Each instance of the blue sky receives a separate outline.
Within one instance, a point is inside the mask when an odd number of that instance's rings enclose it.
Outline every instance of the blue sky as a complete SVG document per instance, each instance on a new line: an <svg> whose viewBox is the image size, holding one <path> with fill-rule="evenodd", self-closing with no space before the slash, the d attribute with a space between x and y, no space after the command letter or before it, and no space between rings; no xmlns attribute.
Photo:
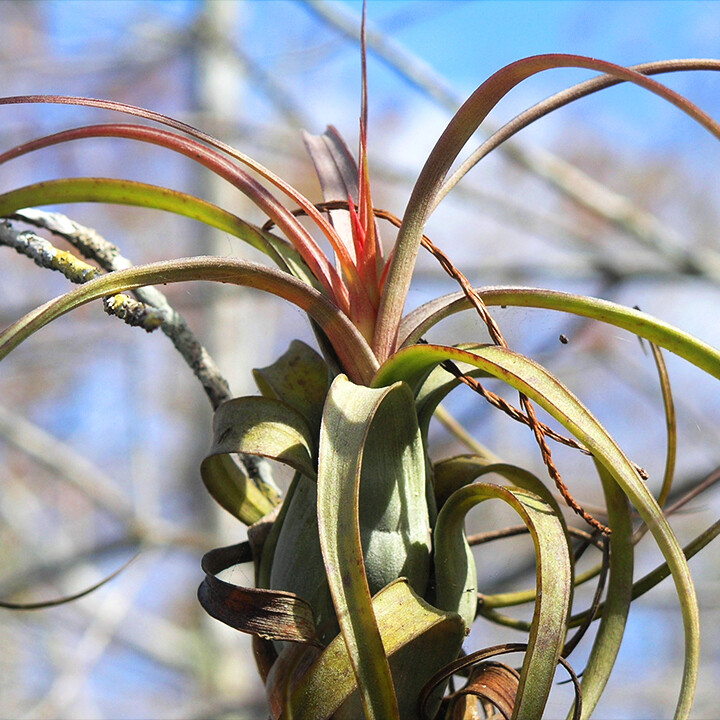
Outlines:
<svg viewBox="0 0 720 720"><path fill-rule="evenodd" d="M368 20L433 69L462 99L501 66L530 55L549 52L578 53L626 65L653 60L684 57L715 57L720 46L720 2L591 2L520 1L390 2L371 0L368 7ZM319 30L316 16L300 3L278 2L248 2L244 23L243 44L282 79L286 88L314 111L319 130L323 122L334 122L347 131L354 128L357 104L358 61L356 48L345 40L324 54L321 64L302 76L303 59L316 56L328 41L327 29ZM601 136L630 147L677 148L694 145L702 134L673 107L635 87L618 87L560 111L559 121L580 121ZM381 115L396 107L410 108L411 116L429 118L437 114L434 133L439 132L449 117L376 59L369 63L371 111ZM587 71L553 70L525 82L500 103L495 118L503 120L553 92L590 77ZM662 82L683 93L712 115L720 110L719 77L711 73L686 73L662 76ZM358 15L361 2L328 3ZM268 29L279 38L276 43L267 44ZM540 133L550 120L541 122Z"/></svg>
<svg viewBox="0 0 720 720"><path fill-rule="evenodd" d="M720 2L666 1L444 0L369 0L368 21L424 63L449 85L461 101L499 67L531 54L554 52L583 54L625 65L657 59L716 56L720 43ZM359 57L356 45L326 26L306 4L289 0L254 0L236 4L239 29L236 35L237 47L247 53L304 115L303 127L318 133L330 122L351 140L356 134L359 99ZM201 2L187 0L82 2L47 2L52 37L58 50L82 59L75 75L63 79L38 73L33 86L16 91L98 95L97 68L137 46L137 29L159 22L166 34L147 36L149 52L160 50L170 28L183 28L204 7ZM599 141L611 141L615 147L630 153L642 148L662 153L690 152L695 169L710 172L718 160L709 137L676 109L638 88L621 86L576 103L523 132L522 137L550 147L571 123ZM369 63L371 150L373 128L389 118L402 116L402 136L388 148L391 161L415 171L451 116L372 56ZM591 76L587 71L565 69L545 72L524 82L502 101L490 118L501 122L550 94ZM661 76L661 81L684 94L713 116L720 114L720 73L695 72ZM249 82L242 92L243 107L238 108L238 117L256 124L274 121L278 114L264 95L253 90ZM154 109L176 114L188 108L189 95L169 107L153 97ZM325 3L332 8L359 16L361 1Z"/></svg>
<svg viewBox="0 0 720 720"><path fill-rule="evenodd" d="M639 1L470 0L425 0L421 2L370 0L367 11L370 23L384 31L434 69L462 94L467 94L493 71L521 57L546 52L579 53L623 64L677 57L713 57L720 46L720 5L716 2ZM287 0L254 0L238 4L242 35L238 40L267 70L281 69L285 76L277 79L292 92L299 75L312 63L313 51L321 60L312 75L323 80L311 94L326 98L353 90L357 68L357 56L350 43L338 41L336 47L325 47L332 36L304 4ZM136 19L165 18L169 23L181 25L202 8L202 3L170 0L163 2L73 2L48 2L57 45L69 53L87 54L88 49L113 54L127 42L126 29ZM533 82L541 95L589 75L585 72L557 71ZM715 102L717 84L695 78L671 79L674 88L692 87L699 101ZM376 101L387 91L397 95L403 86L380 68L371 64L371 83ZM360 1L326 3L358 15ZM333 77L341 83L328 84Z"/></svg>

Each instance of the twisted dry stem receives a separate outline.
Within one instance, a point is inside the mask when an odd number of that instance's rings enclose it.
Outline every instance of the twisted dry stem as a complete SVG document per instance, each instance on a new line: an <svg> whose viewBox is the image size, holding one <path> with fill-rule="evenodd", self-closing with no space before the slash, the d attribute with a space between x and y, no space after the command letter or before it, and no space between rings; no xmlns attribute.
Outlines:
<svg viewBox="0 0 720 720"><path fill-rule="evenodd" d="M450 372L458 379L483 397L494 406L505 412L511 417L530 427L538 445L549 475L555 484L559 492L569 507L592 527L606 535L612 534L610 528L599 522L576 501L565 484L559 471L553 460L551 451L546 439L546 435L550 429L538 420L534 407L526 395L520 394L520 401L525 411L525 415L498 396L486 390L479 381L462 373L452 361L445 361L441 366ZM508 345L495 321L490 314L484 302L460 270L455 267L446 254L434 245L427 237L423 235L422 244L438 260L445 271L457 281L466 296L478 313L485 324L494 344L507 349ZM568 438L564 438L565 443L587 452L582 446Z"/></svg>
<svg viewBox="0 0 720 720"><path fill-rule="evenodd" d="M485 389L479 381L462 373L452 361L444 361L441 366L496 407L514 419L530 427L539 446L542 458L550 476L567 505L592 527L606 535L612 534L610 528L601 523L581 507L571 494L554 462L546 437L551 437L561 443L580 450L586 454L590 454L588 450L575 441L559 434L538 420L534 408L527 397L520 393L520 400L525 413L515 408L497 395ZM447 255L434 245L427 236L423 235L422 244L440 263L444 270L458 283L468 299L480 316L487 329L494 344L507 349L508 346L497 323L490 314L484 302L461 271L455 267ZM373 208L374 215L389 222L396 227L400 227L401 221L397 216L385 210ZM337 209L349 209L349 203L341 201L318 203L315 208L326 211ZM263 231L270 231L275 223L270 219L263 227ZM306 214L303 209L294 210L292 214L298 216ZM639 475L644 476L644 471L638 469Z"/></svg>

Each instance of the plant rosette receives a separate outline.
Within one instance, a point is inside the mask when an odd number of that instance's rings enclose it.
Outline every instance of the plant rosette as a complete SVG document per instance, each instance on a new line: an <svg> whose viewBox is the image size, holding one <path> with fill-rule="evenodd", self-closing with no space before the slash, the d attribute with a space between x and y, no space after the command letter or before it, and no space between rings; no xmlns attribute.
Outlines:
<svg viewBox="0 0 720 720"><path fill-rule="evenodd" d="M632 599L669 574L675 585L685 632L685 660L675 717L689 717L699 667L699 607L686 559L716 536L715 526L683 550L662 510L673 469L658 501L648 489L640 471L586 407L546 368L509 347L487 308L498 305L546 308L620 327L720 378L720 351L640 311L598 299L543 289L473 287L423 232L435 207L474 165L523 127L573 100L621 82L633 82L674 104L718 138L720 126L690 102L648 76L661 72L720 68L720 61L673 61L626 68L586 57L553 54L526 58L499 70L471 95L443 132L420 173L401 220L372 206L367 153L367 101L363 50L363 94L358 162L335 129L304 139L322 188L323 202L316 205L274 173L232 147L178 120L118 102L61 96L25 96L0 99L0 103L60 103L107 109L155 124L111 123L78 127L27 142L0 155L0 164L55 144L97 137L123 138L156 145L190 157L236 187L269 217L262 228L204 200L164 187L109 178L68 178L37 183L0 194L0 217L39 223L45 215L25 208L59 203L100 202L154 208L188 216L238 237L265 254L277 269L236 259L197 257L118 269L95 247L77 245L77 255L40 244L30 247L6 224L2 240L81 284L76 289L33 310L0 334L0 358L54 319L92 300L103 299L108 311L147 329L177 327L177 318L147 286L196 280L229 283L262 290L288 300L309 314L320 352L296 340L273 365L253 371L260 395L233 399L201 362L194 366L215 409L213 445L201 467L202 480L215 500L249 528L247 542L207 553L199 601L216 619L255 636L256 659L274 718L469 718L492 705L506 718L541 718L557 671L593 620L600 621L580 683L571 671L577 691L571 717L589 718L611 674ZM549 485L522 468L474 453L430 462L427 430L443 399L460 384L468 385L492 405L528 426L537 441L552 481ZM504 502L517 514L533 543L537 564L535 588L508 596L479 594L475 561L465 529L465 517L474 506L489 500ZM499 100L529 76L560 67L585 68L602 74L532 107L494 134L451 173L463 148ZM572 497L552 460L548 439L566 443L593 457L606 501L605 525L589 515ZM420 246L429 249L463 289L402 315ZM422 337L445 317L469 310L478 312L489 333L487 343L429 344ZM463 641L478 618L525 630L528 640L463 656ZM634 542L630 508L638 514L666 561L654 575L633 585ZM576 537L599 546L604 562L583 577L575 574ZM591 576L600 577L591 609L573 614L573 589ZM256 588L239 587L220 578L223 570L253 562ZM266 458L289 466L295 474L285 495L274 485ZM517 408L483 387L483 378L498 378L520 394ZM592 532L568 526L553 487L573 510L590 524ZM532 621L514 621L497 608L532 603ZM391 252L384 252L378 225L386 220L398 227ZM522 653L520 670L488 658L508 652ZM566 438L539 421L536 405L566 429ZM461 689L446 694L450 676L462 676ZM317 235L330 243L332 260L321 250ZM314 224L316 235L297 220L302 214Z"/></svg>

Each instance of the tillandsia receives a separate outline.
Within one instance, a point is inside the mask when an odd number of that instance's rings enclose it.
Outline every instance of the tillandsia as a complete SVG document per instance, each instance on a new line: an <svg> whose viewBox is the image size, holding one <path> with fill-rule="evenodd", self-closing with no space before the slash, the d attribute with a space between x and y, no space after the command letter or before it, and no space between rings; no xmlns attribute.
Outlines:
<svg viewBox="0 0 720 720"><path fill-rule="evenodd" d="M213 444L200 470L212 498L248 527L248 542L211 551L204 557L199 602L215 618L254 637L255 654L273 718L465 718L487 716L541 718L559 665L565 666L575 684L572 718L590 718L607 683L620 646L631 601L669 574L675 584L685 632L685 660L675 715L682 719L690 715L699 664L699 612L687 559L717 536L717 524L683 549L662 510L673 480L670 460L659 499L648 490L643 473L578 398L542 365L510 348L488 308L500 305L551 309L613 325L650 341L657 362L667 409L672 405L660 348L667 349L720 380L720 351L643 312L604 300L545 289L509 287L474 288L443 251L424 235L427 220L440 202L478 161L534 120L574 100L621 82L634 83L669 101L719 139L720 126L689 101L649 77L664 72L720 69L716 60L668 61L627 68L580 56L553 54L529 57L502 68L479 86L448 124L423 167L401 219L372 205L367 147L367 87L363 47L363 87L358 161L335 129L303 137L322 189L323 202L315 203L252 158L184 122L145 109L106 100L58 96L6 97L0 103L56 103L106 109L154 124L110 123L77 127L23 143L0 154L0 164L56 144L96 137L123 138L157 145L193 159L236 187L269 218L261 227L204 200L170 189L115 178L68 178L37 183L0 194L1 241L80 284L78 288L33 310L0 334L0 358L57 317L93 300L104 300L107 311L148 330L160 327L171 337L203 383L215 411ZM231 398L205 351L190 338L184 322L151 286L194 280L231 283L278 295L308 313L317 337L317 350L296 340L273 365L253 371L260 395ZM72 202L101 202L153 208L188 216L237 237L264 253L278 268L231 258L195 257L131 267L114 248L69 222L31 207ZM428 429L444 398L462 383L527 428L536 437L551 483L520 467L479 453L430 461ZM495 133L451 173L463 148L501 98L531 75L561 67L585 68L602 74L532 107ZM472 545L520 532L530 533L537 562L536 588L509 596L481 594ZM564 443L592 457L607 505L597 518L575 501L553 460L549 440ZM420 247L428 249L461 287L460 292L433 300L403 315ZM501 500L519 516L523 526L492 536L467 537L464 524L469 510L487 500ZM424 336L444 318L467 309L480 314L489 342L427 343ZM473 624L486 619L526 631L528 639L465 654L462 646ZM633 585L634 543L649 531L666 562ZM567 659L593 621L599 622L580 681ZM61 251L33 233L14 230L14 221L37 225L75 241L75 252ZM220 572L243 563L253 563L255 588L236 586L219 577ZM598 576L594 603L582 612L573 607L574 587ZM265 459L289 465L295 475L284 495L275 484ZM589 573L576 574L576 561L589 544L598 547L603 561ZM520 394L516 406L483 386L485 378L498 379ZM527 603L534 607L530 622L509 619L497 609ZM380 225L386 222L398 229L391 249L381 241ZM519 670L491 658L512 652L523 655ZM564 436L538 419L536 405L566 429ZM589 527L572 527L562 512L566 503ZM333 258L324 253L318 237L329 243ZM632 509L643 523L634 532ZM309 217L314 233L299 221Z"/></svg>

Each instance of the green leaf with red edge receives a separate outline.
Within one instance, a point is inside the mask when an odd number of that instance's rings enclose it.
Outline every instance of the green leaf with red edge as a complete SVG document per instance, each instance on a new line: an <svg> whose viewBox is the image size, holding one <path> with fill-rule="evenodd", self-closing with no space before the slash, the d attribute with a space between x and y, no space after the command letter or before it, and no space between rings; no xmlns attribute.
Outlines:
<svg viewBox="0 0 720 720"><path fill-rule="evenodd" d="M148 285L200 280L222 282L260 289L290 301L308 313L318 324L331 342L347 373L361 382L370 380L378 364L366 342L345 315L321 293L287 274L257 264L225 258L197 257L149 264L111 273L95 279L58 298L36 308L0 334L0 359L35 332L50 322L73 309L96 299L119 292Z"/></svg>
<svg viewBox="0 0 720 720"><path fill-rule="evenodd" d="M216 149L249 167L280 190L304 210L326 237L341 258L345 255L341 241L330 224L310 201L287 182L253 159L222 141L180 120L140 107L114 101L74 96L44 95L25 95L0 98L0 105L29 103L62 104L98 108L140 117L178 130ZM336 301L345 311L349 310L347 289L335 269L318 249L313 239L291 213L258 183L254 181L255 190L250 196L294 241L301 239L301 244L313 249L304 257ZM351 277L355 271L354 265L346 260L344 271ZM194 158L200 151L194 150L189 155ZM129 126L137 128L141 131L143 126Z"/></svg>
<svg viewBox="0 0 720 720"><path fill-rule="evenodd" d="M469 627L475 618L477 602L477 580L474 557L466 539L464 528L465 516L475 505L489 499L500 499L510 505L520 516L529 529L534 542L537 561L537 595L527 652L522 669L513 716L515 720L534 720L542 716L553 681L557 662L565 642L568 614L572 596L573 577L569 543L561 520L553 508L531 492L518 488L505 488L490 484L472 484L459 489L448 499L439 513L434 533L435 545L436 603L440 609L458 612Z"/></svg>
<svg viewBox="0 0 720 720"><path fill-rule="evenodd" d="M491 346L477 349L472 353L444 346L416 345L399 351L381 366L372 383L378 387L400 380L416 385L424 378L430 368L447 359L463 362L473 365L501 379L536 403L556 419L591 452L613 477L647 524L671 571L681 609L685 635L685 661L676 714L677 719L687 717L691 709L697 678L699 659L699 614L696 594L686 559L675 535L653 496L614 440L584 406L555 378L544 368L528 358L501 347Z"/></svg>
<svg viewBox="0 0 720 720"><path fill-rule="evenodd" d="M593 319L624 329L670 351L720 380L720 351L687 333L646 313L602 299L546 289L509 287L505 288L478 288L477 293L487 306L514 306L555 310ZM454 314L472 307L464 293L458 292L431 301L411 312L404 318L401 328L402 345L407 345L418 341L421 336L441 320Z"/></svg>
<svg viewBox="0 0 720 720"><path fill-rule="evenodd" d="M324 254L293 215L263 186L234 162L221 153L196 140L162 129L134 124L111 123L74 128L45 136L20 144L0 155L0 164L32 152L54 145L82 139L101 138L129 139L138 142L154 144L190 158L226 180L244 194L285 232L308 259L313 267L320 266L318 278L332 271Z"/></svg>
<svg viewBox="0 0 720 720"><path fill-rule="evenodd" d="M595 70L641 86L674 104L720 139L720 125L685 98L644 75L611 63L576 55L548 54L525 58L504 67L479 86L457 112L435 145L418 178L405 211L387 278L386 287L379 312L373 348L382 362L396 349L397 333L411 280L424 228L448 172L465 145L497 103L520 82L536 74L553 68L572 67Z"/></svg>

